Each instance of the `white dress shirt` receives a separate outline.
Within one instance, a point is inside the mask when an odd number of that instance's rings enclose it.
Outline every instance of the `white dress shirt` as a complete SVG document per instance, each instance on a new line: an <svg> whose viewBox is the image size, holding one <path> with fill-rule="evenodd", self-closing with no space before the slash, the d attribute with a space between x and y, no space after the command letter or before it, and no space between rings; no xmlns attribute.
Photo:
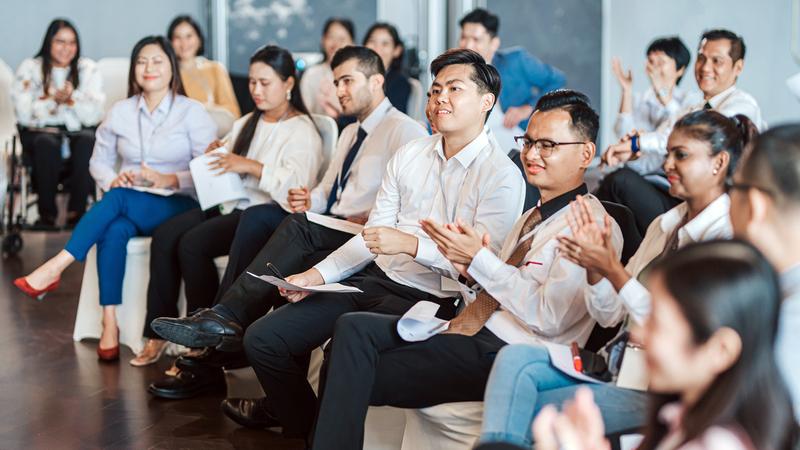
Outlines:
<svg viewBox="0 0 800 450"><path fill-rule="evenodd" d="M576 341L580 345L584 345L596 323L588 313L584 297L587 284L585 269L567 260L558 249L557 235L571 236L571 231L567 221L570 201L578 194L573 191L563 200L562 205L555 213L545 218L542 210L544 220L525 236L519 236L522 226L534 209L530 210L518 220L507 236L499 254L484 248L477 253L467 271L478 284L496 299L501 306L488 320L486 327L502 340L510 344L523 343L535 344L543 340L566 344ZM531 247L524 259L525 263L520 268L505 264L520 243L532 235L533 239ZM594 196L584 194L594 219L599 223L603 222L606 213L601 203ZM612 240L618 255L622 253L623 239L618 225L613 221ZM467 302L473 301L476 297L475 291L463 288L462 292ZM559 197L550 202L559 202Z"/></svg>
<svg viewBox="0 0 800 450"><path fill-rule="evenodd" d="M641 133L655 131L664 123L674 123L681 112L702 101L702 94L698 91L690 91L675 85L670 101L666 105L662 104L652 87L642 92L634 94L632 105L632 111L618 114L614 129L617 136L621 137L635 129Z"/></svg>
<svg viewBox="0 0 800 450"><path fill-rule="evenodd" d="M72 96L73 104L58 104L50 93L54 92L54 88L62 88L63 84L56 86L59 80L68 80L70 68L52 68L50 77L51 83L46 92L43 82L41 57L25 59L19 67L11 91L11 95L15 110L17 121L25 127L65 126L68 131L77 131L84 127L97 125L103 118L106 95L103 90L102 76L97 69L95 61L83 57L78 60L79 85L75 87Z"/></svg>
<svg viewBox="0 0 800 450"><path fill-rule="evenodd" d="M315 266L327 283L336 282L349 277L373 261L394 281L440 297L447 297L458 293L445 287L443 277L453 280L457 279L458 273L421 228L419 220L428 217L439 223L453 223L458 218L471 225L481 234L489 232L492 237L491 246L496 252L521 212L525 193L523 178L519 170L494 139L490 139L484 130L475 139L449 160L445 159L441 134L415 140L400 149L389 162L366 228L381 226L392 227L418 238L417 254L415 258L405 254L376 256L367 249L360 233Z"/></svg>
<svg viewBox="0 0 800 450"><path fill-rule="evenodd" d="M238 202L236 208L241 209L260 204L274 202L278 204L286 211L291 211L287 199L289 189L301 186L313 186L316 182L322 160L322 140L312 120L305 113L272 124L260 119L245 157L259 162L263 165L260 179L248 175L244 176L244 186L249 197ZM250 113L235 121L226 148L232 152L234 145L242 128L252 113Z"/></svg>
<svg viewBox="0 0 800 450"><path fill-rule="evenodd" d="M800 347L800 263L781 274L780 279L783 297L779 319L778 331L775 345L777 362L789 389L796 419L800 423L800 356L797 351Z"/></svg>
<svg viewBox="0 0 800 450"><path fill-rule="evenodd" d="M178 179L179 190L194 196L194 187L189 169L189 161L195 157L203 154L209 143L216 138L216 126L202 104L185 96L168 94L151 114L143 97L138 95L116 102L96 131L96 140L89 166L90 173L101 188L107 191L119 172L126 171L140 172L142 163L161 173L175 173ZM141 123L141 137L138 124ZM144 151L141 144L144 140Z"/></svg>
<svg viewBox="0 0 800 450"><path fill-rule="evenodd" d="M598 284L586 286L586 297L588 311L602 327L610 327L619 323L628 313L636 323L642 324L652 310L650 293L637 279L638 275L657 257L662 253L672 232L681 224L688 211L688 205L684 202L656 218L650 225L636 253L632 256L625 269L632 277L617 294L610 281L604 278ZM723 194L711 203L695 217L678 230L678 248L683 247L691 243L719 239L729 239L733 235L729 217L730 198L727 194Z"/></svg>
<svg viewBox="0 0 800 450"><path fill-rule="evenodd" d="M378 175L383 173L388 162L399 148L415 139L427 136L426 130L418 123L392 106L387 97L362 121L351 124L344 128L339 138L336 151L320 183L311 193L311 212L324 213L327 207L329 195L337 178L340 174L345 159L356 139L359 127L363 128L367 135L350 167L350 174L348 180L331 209L331 214L340 217L367 216L375 201L382 177Z"/></svg>
<svg viewBox="0 0 800 450"><path fill-rule="evenodd" d="M659 171L662 167L667 153L667 144L668 138L676 121L682 116L691 112L703 109L706 102L701 99L699 102L682 111L673 121L663 123L656 131L640 134L639 141L640 152L637 159L629 161L624 166L634 170L642 175ZM738 89L735 85L708 100L713 109L729 117L741 114L746 116L762 131L766 130L766 125L763 121L759 107L755 99L745 91Z"/></svg>

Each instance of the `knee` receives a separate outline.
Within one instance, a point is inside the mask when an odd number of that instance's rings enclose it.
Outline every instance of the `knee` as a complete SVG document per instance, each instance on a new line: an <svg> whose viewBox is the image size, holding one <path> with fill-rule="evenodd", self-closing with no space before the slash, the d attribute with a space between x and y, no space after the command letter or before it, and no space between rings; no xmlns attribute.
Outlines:
<svg viewBox="0 0 800 450"><path fill-rule="evenodd" d="M246 330L243 339L243 345L246 355L251 362L255 359L260 359L279 356L289 356L290 353L285 341L270 323L269 317L264 317L251 324Z"/></svg>
<svg viewBox="0 0 800 450"><path fill-rule="evenodd" d="M508 345L501 349L497 356L495 363L496 370L508 373L514 372L517 373L529 370L535 370L536 367L542 365L549 365L550 361L549 355L545 347L539 346L520 344L516 345Z"/></svg>
<svg viewBox="0 0 800 450"><path fill-rule="evenodd" d="M346 313L339 317L335 323L334 334L335 340L344 342L352 340L360 341L365 340L367 327L364 321L368 321L372 313L364 312L352 312L350 313Z"/></svg>
<svg viewBox="0 0 800 450"><path fill-rule="evenodd" d="M55 151L59 150L61 145L61 139L60 135L51 134L47 133L38 133L36 137L32 141L34 148L35 154L41 154L42 152Z"/></svg>
<svg viewBox="0 0 800 450"><path fill-rule="evenodd" d="M103 241L123 241L127 242L131 237L135 236L136 232L135 227L129 223L117 220L111 223L107 228L102 238Z"/></svg>

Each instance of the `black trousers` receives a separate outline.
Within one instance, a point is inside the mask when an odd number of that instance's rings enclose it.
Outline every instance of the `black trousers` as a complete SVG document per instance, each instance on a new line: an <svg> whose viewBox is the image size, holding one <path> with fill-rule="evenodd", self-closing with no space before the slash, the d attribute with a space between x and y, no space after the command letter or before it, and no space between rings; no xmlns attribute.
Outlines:
<svg viewBox="0 0 800 450"><path fill-rule="evenodd" d="M398 317L372 313L359 312L342 315L336 322L324 392L321 399L319 415L313 440L313 449L358 449L363 447L364 425L368 407L388 405L403 408L422 408L448 402L481 401L495 356L505 343L486 328L481 329L476 335L439 334L423 342L410 343L401 339L396 330Z"/></svg>
<svg viewBox="0 0 800 450"><path fill-rule="evenodd" d="M614 202L627 206L633 212L639 231L643 236L646 232L648 227L655 218L677 205L682 200L670 196L668 192L660 189L633 170L626 168L621 168L603 179L595 195L601 200Z"/></svg>
<svg viewBox="0 0 800 450"><path fill-rule="evenodd" d="M267 262L271 262L285 276L302 272L310 268L353 237L351 234L330 229L308 221L304 212L290 215L283 220L269 239L247 266L246 270L258 275L271 274L266 268ZM223 311L245 328L266 314L273 308L285 304L285 300L280 295L277 288L242 271L228 289L220 292L216 308L223 307Z"/></svg>
<svg viewBox="0 0 800 450"><path fill-rule="evenodd" d="M61 149L62 138L61 134L23 129L20 135L23 148L29 158L32 165L32 176L34 189L37 194L37 206L40 217L47 220L55 220L58 214L55 199L58 187L59 179L64 163L68 162L70 166L68 211L82 215L86 211L87 199L93 186L93 181L89 172L89 160L92 154L95 138L95 128L87 128L79 131L69 133L71 155L68 161L62 160Z"/></svg>
<svg viewBox="0 0 800 450"><path fill-rule="evenodd" d="M453 299L442 299L417 289L394 282L375 264L371 263L366 268L342 282L360 288L363 293L321 293L312 295L297 303L290 303L275 310L253 323L245 332L244 345L246 354L257 375L271 407L283 427L284 435L288 437L308 437L316 415L317 399L307 379L307 370L298 362L298 358L309 354L334 335L334 327L341 316L349 312L368 311L383 314L402 315L419 300L433 301L442 305L439 311L440 317L451 318L456 313ZM350 382L362 383L358 378ZM341 449L350 447L333 447Z"/></svg>
<svg viewBox="0 0 800 450"><path fill-rule="evenodd" d="M236 210L226 215L221 215L215 210L211 213L195 208L172 218L160 225L153 233L151 244L150 269L150 278L148 286L148 302L144 336L150 338L160 338L149 326L153 319L160 317L178 317L178 300L181 278L184 282L188 311L211 306L218 290L219 280L214 258L228 254L241 214L241 210Z"/></svg>
<svg viewBox="0 0 800 450"><path fill-rule="evenodd" d="M215 302L219 301L224 294L257 256L259 252L267 243L272 235L282 222L289 214L276 204L262 204L247 208L242 213L230 248L228 264L220 283Z"/></svg>

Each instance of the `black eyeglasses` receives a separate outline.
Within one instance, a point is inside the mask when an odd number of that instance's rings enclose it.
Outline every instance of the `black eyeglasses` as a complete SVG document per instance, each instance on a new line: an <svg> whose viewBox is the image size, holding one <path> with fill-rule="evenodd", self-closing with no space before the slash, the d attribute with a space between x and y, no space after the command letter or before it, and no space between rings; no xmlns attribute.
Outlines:
<svg viewBox="0 0 800 450"><path fill-rule="evenodd" d="M515 136L514 139L519 147L521 152L525 153L533 148L535 148L541 157L545 158L550 157L558 146L569 145L584 144L586 141L574 142L557 142L547 139L540 139L532 140L523 135L521 136Z"/></svg>

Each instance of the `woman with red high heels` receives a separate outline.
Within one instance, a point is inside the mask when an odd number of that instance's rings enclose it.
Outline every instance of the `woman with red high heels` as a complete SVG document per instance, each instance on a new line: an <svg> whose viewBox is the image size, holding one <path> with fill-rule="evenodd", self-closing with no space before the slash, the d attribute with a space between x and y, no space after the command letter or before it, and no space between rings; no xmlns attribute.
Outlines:
<svg viewBox="0 0 800 450"><path fill-rule="evenodd" d="M26 276L16 279L14 284L29 296L41 299L48 292L58 287L61 274L74 260L83 261L91 247L96 244L100 302L103 307L103 330L98 347L100 360L116 360L119 356L119 332L117 326L116 305L121 304L127 245L129 239L136 236L148 236L164 221L197 206L188 163L193 157L201 155L216 135L216 126L200 103L185 97L174 52L168 41L160 36L151 36L138 41L132 53L129 75L129 98L115 103L96 133L96 142L90 162L90 171L96 182L106 193L79 221L65 249Z"/></svg>

